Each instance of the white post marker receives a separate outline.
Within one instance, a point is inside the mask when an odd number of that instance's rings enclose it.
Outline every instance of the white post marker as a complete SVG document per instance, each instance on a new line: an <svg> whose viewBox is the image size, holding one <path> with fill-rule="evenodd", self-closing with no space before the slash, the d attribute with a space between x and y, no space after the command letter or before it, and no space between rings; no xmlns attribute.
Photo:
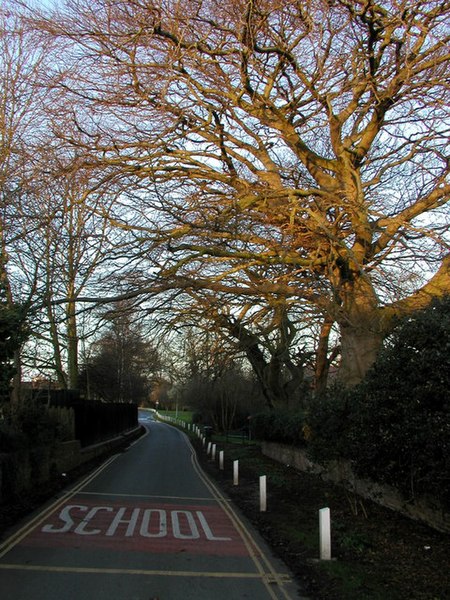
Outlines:
<svg viewBox="0 0 450 600"><path fill-rule="evenodd" d="M238 460L234 460L233 463L233 485L237 486L238 485L239 475L239 462Z"/></svg>
<svg viewBox="0 0 450 600"><path fill-rule="evenodd" d="M207 453L208 457L211 451L212 442L211 444L211 442L208 442L207 449Z"/></svg>
<svg viewBox="0 0 450 600"><path fill-rule="evenodd" d="M267 482L265 474L264 476L260 476L260 512L265 512L267 509Z"/></svg>
<svg viewBox="0 0 450 600"><path fill-rule="evenodd" d="M216 444L213 444L212 447L212 460L214 461L216 457Z"/></svg>
<svg viewBox="0 0 450 600"><path fill-rule="evenodd" d="M331 560L331 537L330 514L330 509L327 507L319 510L319 526L320 548L320 560Z"/></svg>
<svg viewBox="0 0 450 600"><path fill-rule="evenodd" d="M223 450L219 452L219 468L220 470L224 470L224 452Z"/></svg>

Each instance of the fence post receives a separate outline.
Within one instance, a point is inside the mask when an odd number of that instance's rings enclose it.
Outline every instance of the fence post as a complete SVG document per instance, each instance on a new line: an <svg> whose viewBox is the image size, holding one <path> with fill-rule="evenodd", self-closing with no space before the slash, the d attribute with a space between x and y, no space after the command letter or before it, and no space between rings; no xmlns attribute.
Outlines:
<svg viewBox="0 0 450 600"><path fill-rule="evenodd" d="M239 462L238 460L234 460L233 463L233 485L237 486L238 485L239 475Z"/></svg>

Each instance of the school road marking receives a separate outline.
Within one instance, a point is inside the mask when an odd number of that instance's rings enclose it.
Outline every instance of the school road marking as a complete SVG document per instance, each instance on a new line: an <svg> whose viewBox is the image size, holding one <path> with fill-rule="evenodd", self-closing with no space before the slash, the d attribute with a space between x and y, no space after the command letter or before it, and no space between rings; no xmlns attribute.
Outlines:
<svg viewBox="0 0 450 600"><path fill-rule="evenodd" d="M178 553L181 549L185 552L215 556L248 556L247 549L229 517L219 506L203 505L154 504L140 503L137 507L134 503L112 502L101 505L96 501L87 502L84 496L82 503L77 503L79 495L63 506L58 513L53 513L43 525L30 531L21 541L21 546L40 548L63 547L76 547L103 548L119 551L130 551L159 554L164 553Z"/></svg>

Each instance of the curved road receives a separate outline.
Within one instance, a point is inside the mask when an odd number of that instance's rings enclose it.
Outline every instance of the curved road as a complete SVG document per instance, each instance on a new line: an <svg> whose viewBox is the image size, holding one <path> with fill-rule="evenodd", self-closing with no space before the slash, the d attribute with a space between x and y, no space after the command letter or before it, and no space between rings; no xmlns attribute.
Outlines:
<svg viewBox="0 0 450 600"><path fill-rule="evenodd" d="M203 600L297 600L299 596L286 568L272 557L269 551L200 469L187 437L174 427L153 421L149 414L140 414L148 433L123 453L115 456L36 515L0 545L0 597L15 600Z"/></svg>

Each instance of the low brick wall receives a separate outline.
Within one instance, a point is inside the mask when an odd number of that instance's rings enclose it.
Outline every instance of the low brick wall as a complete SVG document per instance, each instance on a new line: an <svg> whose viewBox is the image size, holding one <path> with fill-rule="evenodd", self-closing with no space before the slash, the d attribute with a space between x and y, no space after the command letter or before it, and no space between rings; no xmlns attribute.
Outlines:
<svg viewBox="0 0 450 600"><path fill-rule="evenodd" d="M431 498L416 498L412 501L407 499L399 492L390 486L382 485L367 479L358 479L353 472L350 465L347 461L331 461L327 469L313 462L309 459L305 450L291 446L269 442L262 442L262 449L263 454L281 463L302 471L316 474L324 480L339 484L353 493L396 511L410 518L423 522L440 531L450 533L450 514L446 511Z"/></svg>

